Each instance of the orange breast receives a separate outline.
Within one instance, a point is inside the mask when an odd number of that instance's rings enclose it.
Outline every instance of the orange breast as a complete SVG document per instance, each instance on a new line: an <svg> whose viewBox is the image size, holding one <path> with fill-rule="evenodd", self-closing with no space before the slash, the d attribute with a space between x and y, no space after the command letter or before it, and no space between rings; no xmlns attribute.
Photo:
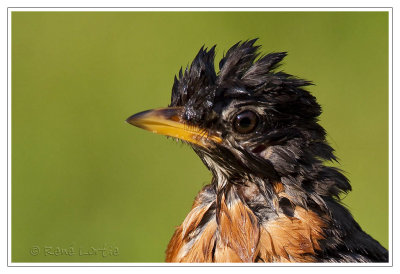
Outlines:
<svg viewBox="0 0 400 274"><path fill-rule="evenodd" d="M203 217L210 208L212 203L205 205L197 201L181 226L177 228L168 246L166 253L166 262L311 262L315 261L314 253L320 249L319 240L324 239L323 228L327 225L315 212L296 206L293 218L280 213L276 219L260 223L250 208L237 197L227 202L223 195L218 209L204 222Z"/></svg>

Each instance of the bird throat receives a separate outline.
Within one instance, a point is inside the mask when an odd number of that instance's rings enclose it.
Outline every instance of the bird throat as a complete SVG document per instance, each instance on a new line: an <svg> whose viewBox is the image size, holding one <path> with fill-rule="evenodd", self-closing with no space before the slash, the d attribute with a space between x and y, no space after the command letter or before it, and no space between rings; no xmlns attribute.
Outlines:
<svg viewBox="0 0 400 274"><path fill-rule="evenodd" d="M323 229L326 225L326 220L315 212L293 204L290 196L285 191L284 185L280 182L268 183L268 186L260 186L260 182L248 182L244 184L230 184L218 191L215 184L205 186L196 197L191 210L183 222L176 230L168 246L166 253L166 262L314 262L316 253L321 250L319 243L324 237Z"/></svg>

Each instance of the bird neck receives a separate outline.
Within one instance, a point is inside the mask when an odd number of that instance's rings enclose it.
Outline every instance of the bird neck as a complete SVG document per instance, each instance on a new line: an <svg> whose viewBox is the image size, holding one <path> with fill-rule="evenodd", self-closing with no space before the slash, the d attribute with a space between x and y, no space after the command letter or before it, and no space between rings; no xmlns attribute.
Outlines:
<svg viewBox="0 0 400 274"><path fill-rule="evenodd" d="M308 157L310 161L300 163L297 157L291 157L286 161L278 157L284 154L278 151L273 158L268 159L273 165L278 176L269 177L270 170L265 171L265 176L260 176L261 168L259 174L235 173L226 166L221 169L219 163L224 159L214 159L213 155L201 155L203 161L213 174L212 183L204 187L195 199L192 209L183 222L177 229L168 246L166 261L171 262L282 262L312 262L320 260L327 248L338 245L342 242L342 236L361 230L351 215L338 201L339 192L351 190L347 179L338 169L326 166L314 157Z"/></svg>

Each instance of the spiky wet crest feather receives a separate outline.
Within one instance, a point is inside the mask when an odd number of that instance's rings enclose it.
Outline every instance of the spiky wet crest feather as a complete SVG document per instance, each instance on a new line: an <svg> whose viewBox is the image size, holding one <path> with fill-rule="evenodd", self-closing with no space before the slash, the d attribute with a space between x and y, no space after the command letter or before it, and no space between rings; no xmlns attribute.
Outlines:
<svg viewBox="0 0 400 274"><path fill-rule="evenodd" d="M278 70L280 63L287 54L281 51L261 56L255 39L234 44L219 63L219 73L214 69L215 46L208 50L202 47L190 66L175 77L170 107L184 107L180 117L188 124L203 128L205 132L222 136L223 142L209 147L201 147L192 144L193 148L213 175L212 183L204 188L197 197L191 211L181 226L176 231L167 249L167 261L191 262L195 261L282 262L290 261L299 262L354 262L387 261L388 255L385 248L363 231L340 201L339 195L352 190L349 182L339 169L325 165L325 161L336 161L332 147L326 142L326 132L317 121L322 110L315 97L304 88L312 83ZM235 131L232 125L237 114L249 109L258 116L259 121L255 130L248 134L241 134Z"/></svg>

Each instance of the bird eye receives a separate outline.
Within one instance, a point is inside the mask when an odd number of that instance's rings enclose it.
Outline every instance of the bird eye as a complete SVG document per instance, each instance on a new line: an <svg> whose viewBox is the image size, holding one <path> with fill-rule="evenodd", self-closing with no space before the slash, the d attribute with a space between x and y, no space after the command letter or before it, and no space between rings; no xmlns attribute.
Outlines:
<svg viewBox="0 0 400 274"><path fill-rule="evenodd" d="M252 132L256 127L258 123L258 118L256 114L252 111L247 110L238 114L235 118L233 124L235 131L242 134L246 134Z"/></svg>

